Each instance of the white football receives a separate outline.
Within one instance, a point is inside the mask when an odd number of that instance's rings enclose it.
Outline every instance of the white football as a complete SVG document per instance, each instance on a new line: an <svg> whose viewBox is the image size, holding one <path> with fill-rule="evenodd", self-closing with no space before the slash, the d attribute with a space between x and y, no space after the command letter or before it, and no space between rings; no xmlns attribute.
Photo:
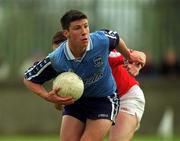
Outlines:
<svg viewBox="0 0 180 141"><path fill-rule="evenodd" d="M72 72L64 72L60 74L55 78L55 80L53 82L53 88L60 88L59 92L58 93L59 96L72 96L75 100L79 99L82 95L84 90L84 84L82 80L76 73Z"/></svg>

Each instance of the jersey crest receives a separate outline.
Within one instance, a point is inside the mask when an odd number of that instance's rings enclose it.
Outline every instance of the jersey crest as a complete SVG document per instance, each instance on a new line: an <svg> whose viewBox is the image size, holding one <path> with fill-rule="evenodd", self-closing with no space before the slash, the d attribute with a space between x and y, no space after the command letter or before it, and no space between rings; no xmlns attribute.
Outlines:
<svg viewBox="0 0 180 141"><path fill-rule="evenodd" d="M103 65L102 57L101 56L97 56L97 57L93 59L93 61L95 65L95 67L99 67Z"/></svg>

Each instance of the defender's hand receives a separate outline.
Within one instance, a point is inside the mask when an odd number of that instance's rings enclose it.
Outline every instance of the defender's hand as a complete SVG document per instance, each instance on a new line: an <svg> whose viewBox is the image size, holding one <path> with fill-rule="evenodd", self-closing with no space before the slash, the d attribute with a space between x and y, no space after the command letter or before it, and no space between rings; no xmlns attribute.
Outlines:
<svg viewBox="0 0 180 141"><path fill-rule="evenodd" d="M130 53L129 62L133 62L137 64L140 64L142 68L145 64L146 62L146 55L142 52L133 50L133 52L131 49Z"/></svg>
<svg viewBox="0 0 180 141"><path fill-rule="evenodd" d="M140 64L133 63L131 64L127 64L123 66L126 68L130 75L134 76L134 77L138 75L141 68L142 68Z"/></svg>

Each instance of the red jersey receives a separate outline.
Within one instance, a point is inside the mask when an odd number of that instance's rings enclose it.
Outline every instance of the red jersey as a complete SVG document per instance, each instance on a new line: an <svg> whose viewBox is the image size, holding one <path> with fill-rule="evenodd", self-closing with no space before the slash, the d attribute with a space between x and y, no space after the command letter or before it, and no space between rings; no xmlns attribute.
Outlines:
<svg viewBox="0 0 180 141"><path fill-rule="evenodd" d="M110 52L109 59L109 63L111 67L112 71L112 73L116 82L117 87L119 96L123 96L131 87L137 84L138 85L139 85L138 81L132 76L130 75L126 69L122 66L124 63L124 59L122 55L118 52L115 50L114 50Z"/></svg>

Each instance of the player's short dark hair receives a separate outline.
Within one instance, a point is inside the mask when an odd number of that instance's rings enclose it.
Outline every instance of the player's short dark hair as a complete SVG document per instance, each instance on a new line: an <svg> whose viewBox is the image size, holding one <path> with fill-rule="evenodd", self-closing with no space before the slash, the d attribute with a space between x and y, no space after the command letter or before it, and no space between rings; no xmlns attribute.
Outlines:
<svg viewBox="0 0 180 141"><path fill-rule="evenodd" d="M63 31L59 31L57 32L56 32L52 39L52 43L57 44L59 44L64 41L68 39L64 36Z"/></svg>
<svg viewBox="0 0 180 141"><path fill-rule="evenodd" d="M63 29L64 29L68 30L71 22L78 20L85 19L87 19L87 17L83 12L76 10L69 10L71 11L67 11L62 17L60 21L61 21L62 30Z"/></svg>

